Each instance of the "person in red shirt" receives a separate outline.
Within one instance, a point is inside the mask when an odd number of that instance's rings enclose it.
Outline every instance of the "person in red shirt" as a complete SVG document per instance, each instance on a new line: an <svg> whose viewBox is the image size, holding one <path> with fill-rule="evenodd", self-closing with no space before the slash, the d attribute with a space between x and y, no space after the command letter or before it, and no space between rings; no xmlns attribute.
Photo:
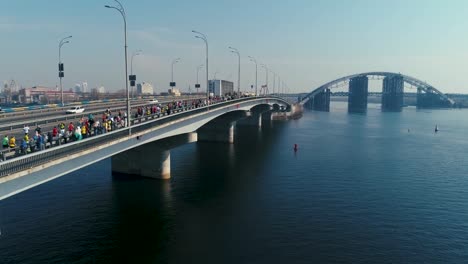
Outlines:
<svg viewBox="0 0 468 264"><path fill-rule="evenodd" d="M68 126L68 131L71 133L75 132L74 131L74 126L72 122L70 122Z"/></svg>
<svg viewBox="0 0 468 264"><path fill-rule="evenodd" d="M52 136L55 137L57 136L58 132L58 130L56 126L55 126L52 131Z"/></svg>

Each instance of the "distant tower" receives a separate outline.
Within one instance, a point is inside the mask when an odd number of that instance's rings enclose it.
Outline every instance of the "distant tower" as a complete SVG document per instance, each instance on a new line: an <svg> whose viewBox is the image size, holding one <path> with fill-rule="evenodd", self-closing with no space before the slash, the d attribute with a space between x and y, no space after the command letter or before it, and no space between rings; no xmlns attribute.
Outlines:
<svg viewBox="0 0 468 264"><path fill-rule="evenodd" d="M82 82L81 86L83 94L84 93L90 92L88 90L88 84L85 80L85 82Z"/></svg>

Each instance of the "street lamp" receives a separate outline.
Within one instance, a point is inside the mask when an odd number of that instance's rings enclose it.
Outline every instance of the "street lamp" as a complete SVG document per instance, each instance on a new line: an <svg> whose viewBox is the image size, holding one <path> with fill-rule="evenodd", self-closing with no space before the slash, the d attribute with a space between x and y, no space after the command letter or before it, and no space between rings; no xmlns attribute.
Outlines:
<svg viewBox="0 0 468 264"><path fill-rule="evenodd" d="M135 80L131 81L131 85L132 89L131 94L132 96L130 97L134 98L134 88L136 79L136 76L133 76L133 64L133 60L135 56L141 55L142 51L143 50L136 50L138 51L134 51L131 58L131 72L130 76L132 76L131 78L134 78Z"/></svg>
<svg viewBox="0 0 468 264"><path fill-rule="evenodd" d="M256 68L255 77L255 81L256 79L255 86L255 96L258 96L257 90L258 82L258 66L257 62L253 57L249 56L248 56L249 57L251 61L255 63L255 70Z"/></svg>
<svg viewBox="0 0 468 264"><path fill-rule="evenodd" d="M121 3L117 0L113 0L118 4L118 7L113 6L105 5L106 8L114 9L118 11L122 16L124 23L124 40L125 60L125 80L127 99L126 97L127 107L127 119L126 117L127 126L130 127L131 125L130 119L131 115L130 101L129 98L130 94L129 93L127 76L128 76L127 55L127 29L126 31L127 26L126 19L126 15L125 10ZM131 130L129 128L129 135L131 134Z"/></svg>
<svg viewBox="0 0 468 264"><path fill-rule="evenodd" d="M203 33L193 30L191 31L196 34L195 38L199 38L203 40L205 42L206 46L206 86L207 100L209 97L209 88L208 71L208 41L206 35L203 34Z"/></svg>
<svg viewBox="0 0 468 264"><path fill-rule="evenodd" d="M131 75L133 75L133 60L135 56L141 55L142 51L143 50L137 50L133 52L131 59Z"/></svg>
<svg viewBox="0 0 468 264"><path fill-rule="evenodd" d="M273 73L273 83L272 94L276 93L275 92L276 80L276 73L270 70L271 73Z"/></svg>
<svg viewBox="0 0 468 264"><path fill-rule="evenodd" d="M68 43L71 43L66 39L68 39L72 38L71 34L70 36L64 38L60 40L59 45L59 77L60 81L61 99L61 106L64 106L63 93L62 79L64 76L64 69L63 64L61 60L61 50L62 46Z"/></svg>
<svg viewBox="0 0 468 264"><path fill-rule="evenodd" d="M197 80L195 86L196 90L197 88L197 94L198 92L199 87L200 89L199 78L199 70L205 65L201 64L203 65L199 65L197 68Z"/></svg>
<svg viewBox="0 0 468 264"><path fill-rule="evenodd" d="M240 98L240 55L239 51L235 48L231 47L227 47L232 51L230 52L234 53L238 55L238 95Z"/></svg>
<svg viewBox="0 0 468 264"><path fill-rule="evenodd" d="M269 93L268 88L268 72L269 70L265 64L261 64L261 67L265 69L266 77L266 85L264 93L265 91L265 95L268 91Z"/></svg>
<svg viewBox="0 0 468 264"><path fill-rule="evenodd" d="M174 79L174 64L179 62L180 60L180 58L176 58L178 59L174 59L172 62L172 66L171 79L171 86L175 86Z"/></svg>

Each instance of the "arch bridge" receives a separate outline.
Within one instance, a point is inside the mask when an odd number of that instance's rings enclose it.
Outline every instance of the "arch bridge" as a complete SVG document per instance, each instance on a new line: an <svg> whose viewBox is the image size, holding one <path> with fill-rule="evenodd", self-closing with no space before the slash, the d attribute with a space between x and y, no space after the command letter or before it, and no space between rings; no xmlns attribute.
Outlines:
<svg viewBox="0 0 468 264"><path fill-rule="evenodd" d="M345 85L349 85L348 108L349 112L365 112L367 107L368 83L369 79L383 79L382 100L382 111L401 111L403 104L404 85L406 84L417 88L417 107L422 108L442 108L453 107L455 103L443 93L429 84L410 76L398 73L386 72L367 72L347 76L334 80L322 85L305 96L301 100L301 104L313 109L321 111L329 111L330 90Z"/></svg>

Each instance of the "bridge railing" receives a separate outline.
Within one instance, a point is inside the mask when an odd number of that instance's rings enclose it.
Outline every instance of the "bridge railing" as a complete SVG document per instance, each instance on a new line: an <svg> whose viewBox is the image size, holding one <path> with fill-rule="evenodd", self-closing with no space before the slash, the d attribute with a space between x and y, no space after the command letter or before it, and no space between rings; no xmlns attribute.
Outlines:
<svg viewBox="0 0 468 264"><path fill-rule="evenodd" d="M129 135L129 129L131 129L132 134L137 133L180 119L200 113L221 108L231 104L238 103L255 99L260 99L263 97L249 97L226 101L202 107L194 108L188 108L184 111L172 114L146 122L141 121L147 117L143 117L132 120L133 122L138 121L139 123L130 127L126 127L118 130L95 136L82 140L70 143L57 147L51 148L25 155L22 155L13 159L0 162L0 178L4 177L17 172L24 171L51 161L57 159L62 158L68 155L71 155L100 146L108 144L113 141Z"/></svg>

